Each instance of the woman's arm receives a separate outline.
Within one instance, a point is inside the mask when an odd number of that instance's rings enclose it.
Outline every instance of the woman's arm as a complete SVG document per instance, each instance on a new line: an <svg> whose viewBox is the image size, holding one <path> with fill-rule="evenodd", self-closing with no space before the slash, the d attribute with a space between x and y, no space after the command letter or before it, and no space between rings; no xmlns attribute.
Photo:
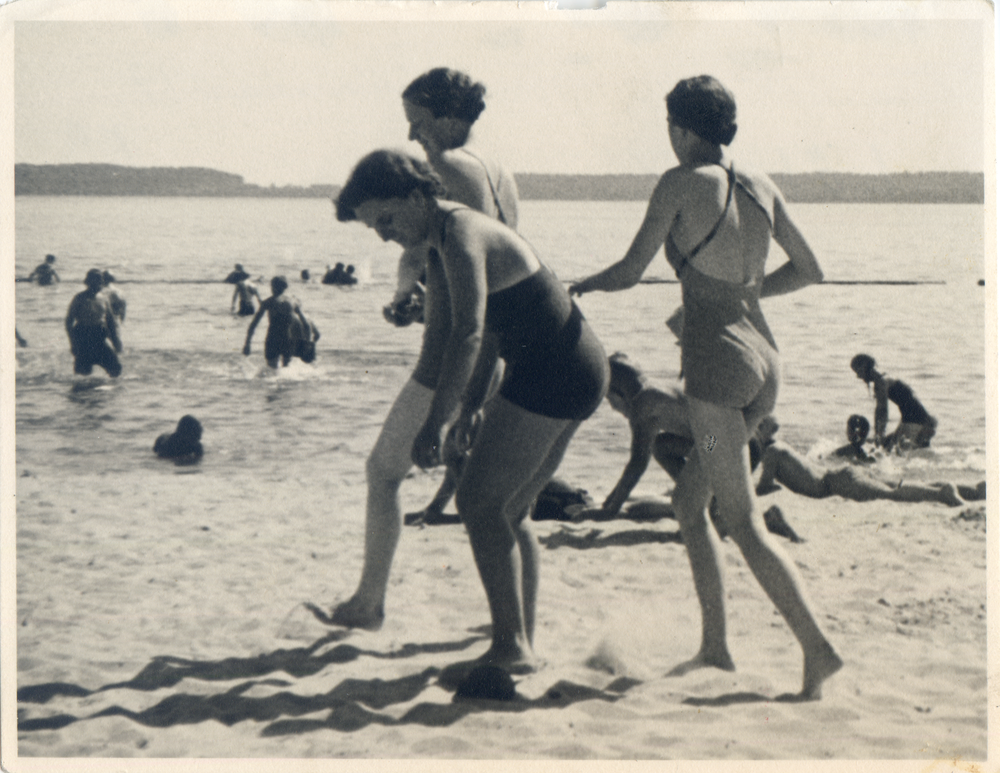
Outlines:
<svg viewBox="0 0 1000 773"><path fill-rule="evenodd" d="M659 248L663 245L671 227L680 210L680 199L675 177L669 172L662 176L650 199L644 219L626 254L622 259L603 270L570 286L569 291L571 295L579 295L596 290L615 291L631 288L637 284Z"/></svg>
<svg viewBox="0 0 1000 773"><path fill-rule="evenodd" d="M873 390L875 395L876 405L874 417L874 427L875 443L876 447L882 446L885 441L885 433L888 421L888 386L887 379L880 374L876 373L873 380Z"/></svg>
<svg viewBox="0 0 1000 773"><path fill-rule="evenodd" d="M463 216L452 216L448 229L448 248L441 255L451 303L451 329L444 351L437 386L426 421L414 442L411 456L415 464L425 469L440 464L443 444L443 429L452 419L461 402L477 361L483 340L485 327L485 313L488 290L486 267L486 248L482 235L476 232L477 224L463 221Z"/></svg>
<svg viewBox="0 0 1000 773"><path fill-rule="evenodd" d="M823 280L823 273L815 256L805 239L788 214L782 199L778 195L775 199L774 220L774 238L790 259L778 269L764 277L760 297L767 297L786 294Z"/></svg>
<svg viewBox="0 0 1000 773"><path fill-rule="evenodd" d="M656 431L647 425L630 422L632 433L632 437L630 457L615 487L605 499L602 507L607 513L612 514L618 513L631 492L638 483L647 468L652 455Z"/></svg>

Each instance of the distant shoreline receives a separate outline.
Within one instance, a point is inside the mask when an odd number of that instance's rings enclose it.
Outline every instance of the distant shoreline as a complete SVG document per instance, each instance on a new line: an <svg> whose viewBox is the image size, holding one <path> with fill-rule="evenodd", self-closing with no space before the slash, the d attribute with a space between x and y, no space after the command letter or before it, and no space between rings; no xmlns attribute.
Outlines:
<svg viewBox="0 0 1000 773"><path fill-rule="evenodd" d="M287 198L333 198L338 194L340 186L329 184L305 186L262 186L246 183L242 176L204 168L141 168L102 164L69 164L49 165L15 164L15 195L122 196L161 196ZM881 174L818 173L775 173L771 176L789 202L810 203L984 203L984 174L968 172L928 172ZM516 179L523 200L616 201L647 201L659 177L655 174L582 175L518 173Z"/></svg>

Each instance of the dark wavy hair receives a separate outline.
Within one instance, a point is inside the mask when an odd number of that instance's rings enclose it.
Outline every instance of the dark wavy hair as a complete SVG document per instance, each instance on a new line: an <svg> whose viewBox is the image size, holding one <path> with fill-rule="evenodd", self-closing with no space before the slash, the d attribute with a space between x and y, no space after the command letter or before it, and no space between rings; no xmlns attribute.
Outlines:
<svg viewBox="0 0 1000 773"><path fill-rule="evenodd" d="M441 67L433 69L419 76L409 84L402 94L403 99L429 110L435 118L451 117L474 123L485 108L484 95L486 90L484 85L474 81L466 74L453 69Z"/></svg>
<svg viewBox="0 0 1000 773"><path fill-rule="evenodd" d="M337 219L342 222L357 220L355 208L367 201L406 198L413 190L420 190L426 197L445 197L445 189L439 177L427 163L406 154L389 150L377 150L362 158L355 167L335 201Z"/></svg>
<svg viewBox="0 0 1000 773"><path fill-rule="evenodd" d="M876 365L875 359L867 354L861 353L854 356L850 362L850 366L852 370L868 383L872 380L872 371Z"/></svg>
<svg viewBox="0 0 1000 773"><path fill-rule="evenodd" d="M674 88L666 97L668 111L671 119L677 126L690 130L707 141L719 145L730 145L737 131L735 97L717 79L707 74L679 81Z"/></svg>

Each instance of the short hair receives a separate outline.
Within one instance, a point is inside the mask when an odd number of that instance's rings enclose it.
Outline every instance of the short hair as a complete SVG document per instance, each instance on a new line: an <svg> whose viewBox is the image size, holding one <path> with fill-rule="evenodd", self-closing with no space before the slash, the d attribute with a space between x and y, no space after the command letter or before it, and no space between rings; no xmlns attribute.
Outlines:
<svg viewBox="0 0 1000 773"><path fill-rule="evenodd" d="M853 357L850 363L850 368L867 382L872 369L876 366L876 362L874 358L867 354L859 353Z"/></svg>
<svg viewBox="0 0 1000 773"><path fill-rule="evenodd" d="M362 158L354 168L336 200L337 219L342 222L357 220L356 208L367 201L406 198L413 190L418 190L428 197L445 197L445 188L439 177L427 163L404 153L388 150L377 150Z"/></svg>
<svg viewBox="0 0 1000 773"><path fill-rule="evenodd" d="M857 414L853 414L848 418L847 425L848 435L856 431L862 436L862 439L867 438L870 430L870 424L866 417Z"/></svg>
<svg viewBox="0 0 1000 773"><path fill-rule="evenodd" d="M85 277L84 282L89 289L100 289L104 284L104 277L102 271L93 267L87 273Z"/></svg>
<svg viewBox="0 0 1000 773"><path fill-rule="evenodd" d="M609 357L610 374L609 393L613 392L627 399L631 399L641 391L646 385L646 379L640 368L628 361L627 355L617 352Z"/></svg>
<svg viewBox="0 0 1000 773"><path fill-rule="evenodd" d="M484 94L486 90L484 85L474 81L465 73L450 68L438 67L420 75L407 86L402 95L403 99L429 110L435 118L450 117L474 123L485 108Z"/></svg>
<svg viewBox="0 0 1000 773"><path fill-rule="evenodd" d="M277 295L287 289L289 285L287 279L283 276L280 275L273 277L270 283L271 289L273 294Z"/></svg>
<svg viewBox="0 0 1000 773"><path fill-rule="evenodd" d="M730 145L737 131L735 97L716 79L708 74L680 80L666 97L668 112L673 123L694 133L705 140L717 145Z"/></svg>
<svg viewBox="0 0 1000 773"><path fill-rule="evenodd" d="M181 437L196 440L200 440L202 433L202 425L193 415L185 415L179 421L176 430L176 434Z"/></svg>

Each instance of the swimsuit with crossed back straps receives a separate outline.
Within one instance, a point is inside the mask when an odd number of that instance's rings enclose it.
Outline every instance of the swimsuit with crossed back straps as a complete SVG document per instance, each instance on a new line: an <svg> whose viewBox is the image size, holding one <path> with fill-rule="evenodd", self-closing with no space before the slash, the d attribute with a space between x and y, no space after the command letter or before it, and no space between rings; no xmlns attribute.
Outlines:
<svg viewBox="0 0 1000 773"><path fill-rule="evenodd" d="M756 279L743 283L722 280L699 271L690 261L714 239L726 219L735 200L738 214L744 199L767 215L769 229L773 232L773 219L768 208L761 201L752 180L739 175L731 165L727 170L728 184L727 199L722 213L709 233L688 253L683 253L668 234L665 246L667 259L681 281L684 311L684 324L681 338L683 375L686 395L718 405L742 410L749 426L753 425L774 408L780 376L780 364L776 345L759 306L760 284Z"/></svg>
<svg viewBox="0 0 1000 773"><path fill-rule="evenodd" d="M610 378L610 369L603 347L560 281L551 270L540 262L539 269L529 276L506 288L488 294L485 315L485 326L499 338L499 355L506 364L498 393L510 402L526 410L555 419L582 420L590 416L604 399ZM475 211L463 206L450 211L442 223L441 244L446 243L448 222L457 210Z"/></svg>

